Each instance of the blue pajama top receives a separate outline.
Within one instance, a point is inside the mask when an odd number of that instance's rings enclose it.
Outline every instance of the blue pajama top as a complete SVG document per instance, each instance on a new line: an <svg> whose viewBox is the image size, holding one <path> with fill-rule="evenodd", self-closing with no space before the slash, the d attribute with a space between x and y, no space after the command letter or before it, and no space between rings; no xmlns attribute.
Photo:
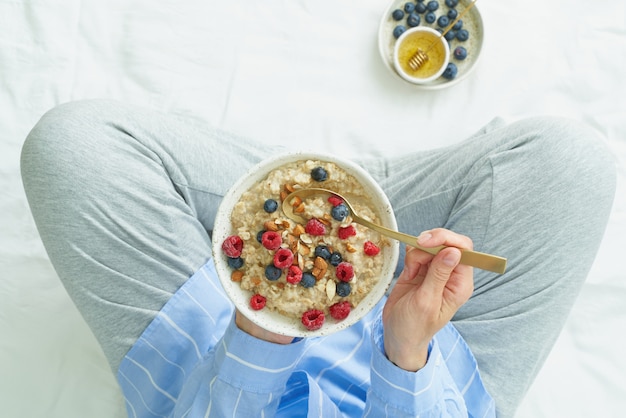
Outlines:
<svg viewBox="0 0 626 418"><path fill-rule="evenodd" d="M407 372L397 367L386 358L383 350L381 314L384 300L354 326L328 336L307 339L288 345L275 344L260 340L238 329L234 322L233 307L220 285L211 259L185 283L168 302L136 342L121 363L117 377L124 396L129 417L291 417L495 417L494 401L484 388L475 359L462 337L450 323L432 339L427 365L416 372Z"/></svg>

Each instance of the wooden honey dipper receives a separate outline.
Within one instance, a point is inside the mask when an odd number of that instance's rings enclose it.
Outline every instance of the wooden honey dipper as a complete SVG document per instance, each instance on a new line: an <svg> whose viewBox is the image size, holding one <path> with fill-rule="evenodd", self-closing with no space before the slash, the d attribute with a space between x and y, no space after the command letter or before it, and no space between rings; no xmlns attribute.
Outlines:
<svg viewBox="0 0 626 418"><path fill-rule="evenodd" d="M449 32L453 27L475 4L477 0L473 0L448 26L440 35L437 40L432 42L428 48L424 51L420 47L413 56L409 59L408 64L410 68L414 71L418 70L428 58L427 54L437 42Z"/></svg>

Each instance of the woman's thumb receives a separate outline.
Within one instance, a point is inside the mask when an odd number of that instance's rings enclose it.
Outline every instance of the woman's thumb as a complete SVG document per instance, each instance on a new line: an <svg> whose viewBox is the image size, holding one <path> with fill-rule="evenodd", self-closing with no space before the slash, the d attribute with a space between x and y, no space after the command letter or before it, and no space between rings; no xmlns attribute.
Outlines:
<svg viewBox="0 0 626 418"><path fill-rule="evenodd" d="M459 264L461 256L461 251L458 249L453 247L449 247L442 250L435 256L431 262L429 270L424 281L424 285L428 287L434 292L439 293L442 291L450 277L455 267Z"/></svg>

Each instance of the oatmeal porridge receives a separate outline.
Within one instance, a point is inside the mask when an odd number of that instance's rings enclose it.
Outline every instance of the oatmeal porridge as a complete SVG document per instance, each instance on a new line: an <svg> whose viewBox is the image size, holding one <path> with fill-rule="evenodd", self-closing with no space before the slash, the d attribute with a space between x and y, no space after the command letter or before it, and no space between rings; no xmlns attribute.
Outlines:
<svg viewBox="0 0 626 418"><path fill-rule="evenodd" d="M250 293L250 307L256 310L269 309L301 321L303 327L309 330L319 329L327 321L340 321L346 318L376 284L381 276L383 260L381 249L389 243L378 233L353 222L343 201L335 195L321 194L303 198L296 197L287 202L307 223L298 223L288 218L282 211L282 201L294 190L313 187L321 187L345 195L360 215L374 222L379 222L379 217L367 203L370 198L367 192L357 180L334 163L316 160L303 160L284 165L270 172L267 177L242 194L231 214L232 234L223 241L222 248L231 269L231 280Z"/></svg>

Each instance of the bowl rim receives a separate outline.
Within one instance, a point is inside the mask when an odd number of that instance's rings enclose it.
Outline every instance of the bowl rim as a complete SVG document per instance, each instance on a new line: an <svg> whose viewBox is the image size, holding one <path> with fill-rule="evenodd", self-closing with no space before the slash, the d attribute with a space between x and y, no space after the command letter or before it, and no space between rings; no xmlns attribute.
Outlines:
<svg viewBox="0 0 626 418"><path fill-rule="evenodd" d="M322 152L300 151L285 151L269 157L259 162L247 170L227 191L218 208L212 232L212 254L218 278L226 294L237 309L254 323L274 333L296 337L311 337L328 335L350 327L361 319L378 304L384 296L392 282L399 256L399 241L389 239L389 245L384 248L384 256L390 259L384 264L379 281L365 298L354 308L349 316L342 321L327 320L322 328L310 332L302 326L300 321L266 309L256 311L250 308L249 301L251 293L241 289L238 284L230 280L231 268L227 265L226 256L222 253L221 244L226 237L233 234L230 216L233 207L239 200L242 194L260 180L266 177L270 171L282 165L301 160L320 160L334 163L348 173L353 175L366 190L370 190L378 204L376 208L382 224L393 229L398 229L394 212L390 202L380 186L366 170L352 161Z"/></svg>

